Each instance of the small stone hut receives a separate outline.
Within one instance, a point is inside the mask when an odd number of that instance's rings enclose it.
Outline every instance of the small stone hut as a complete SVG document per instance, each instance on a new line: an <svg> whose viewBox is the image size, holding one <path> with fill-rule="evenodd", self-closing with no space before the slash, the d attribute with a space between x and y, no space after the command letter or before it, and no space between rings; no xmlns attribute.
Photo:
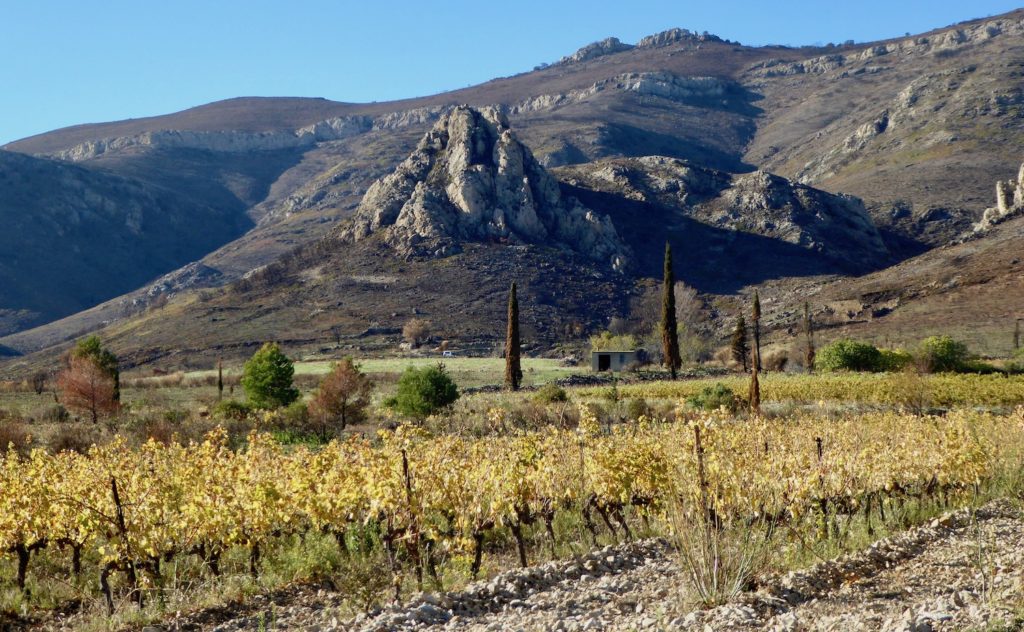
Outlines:
<svg viewBox="0 0 1024 632"><path fill-rule="evenodd" d="M597 372L610 371L616 372L624 370L638 360L638 350L602 350L600 351L592 351L591 366L593 371Z"/></svg>

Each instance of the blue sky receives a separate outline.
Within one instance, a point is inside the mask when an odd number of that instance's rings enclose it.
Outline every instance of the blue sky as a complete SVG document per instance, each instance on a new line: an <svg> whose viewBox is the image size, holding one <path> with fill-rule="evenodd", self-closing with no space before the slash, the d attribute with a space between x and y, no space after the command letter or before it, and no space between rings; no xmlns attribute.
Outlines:
<svg viewBox="0 0 1024 632"><path fill-rule="evenodd" d="M166 113L233 96L318 96L341 101L379 101L430 94L524 71L542 62L551 62L587 43L612 35L631 43L645 35L676 26L711 33L747 44L806 44L883 39L1013 10L1018 3L995 0L867 0L829 3L806 1L655 0L487 1L442 0L434 2L292 0L273 2L262 0L2 0L0 16L0 144L59 127Z"/></svg>

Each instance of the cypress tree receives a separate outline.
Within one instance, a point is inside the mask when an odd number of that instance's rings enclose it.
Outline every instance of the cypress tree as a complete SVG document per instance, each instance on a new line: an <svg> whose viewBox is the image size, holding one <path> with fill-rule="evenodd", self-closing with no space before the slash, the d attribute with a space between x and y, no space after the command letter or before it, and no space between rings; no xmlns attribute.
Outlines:
<svg viewBox="0 0 1024 632"><path fill-rule="evenodd" d="M739 315L731 340L731 352L733 360L742 365L743 371L747 373L750 349L748 343L748 334L744 317Z"/></svg>
<svg viewBox="0 0 1024 632"><path fill-rule="evenodd" d="M663 303L661 327L662 331L663 362L670 369L672 379L676 379L678 370L682 364L680 355L674 291L675 283L670 243L666 242L664 261L663 296Z"/></svg>
<svg viewBox="0 0 1024 632"><path fill-rule="evenodd" d="M219 358L217 367L218 369L217 385L218 391L218 402L222 399L224 387L223 377L222 362L222 358Z"/></svg>
<svg viewBox="0 0 1024 632"><path fill-rule="evenodd" d="M813 373L815 356L816 356L813 338L813 323L810 316L809 309L809 304L805 301L804 310L804 326L806 338L805 363L806 369L808 373Z"/></svg>
<svg viewBox="0 0 1024 632"><path fill-rule="evenodd" d="M758 292L755 290L752 314L753 343L753 350L752 367L754 371L759 371L761 368L760 335L760 329L761 307Z"/></svg>
<svg viewBox="0 0 1024 632"><path fill-rule="evenodd" d="M518 305L516 289L516 285L513 281L510 287L507 316L507 331L505 347L506 366L505 375L505 386L510 390L515 391L519 389L522 380L521 359L521 345L520 341Z"/></svg>
<svg viewBox="0 0 1024 632"><path fill-rule="evenodd" d="M749 403L752 414L759 414L760 410L760 397L759 374L761 367L760 344L760 324L761 310L758 292L755 291L752 316L754 345L752 352L752 373L749 396Z"/></svg>
<svg viewBox="0 0 1024 632"><path fill-rule="evenodd" d="M753 367L750 387L749 402L751 413L756 415L760 413L760 398L759 375L758 367Z"/></svg>

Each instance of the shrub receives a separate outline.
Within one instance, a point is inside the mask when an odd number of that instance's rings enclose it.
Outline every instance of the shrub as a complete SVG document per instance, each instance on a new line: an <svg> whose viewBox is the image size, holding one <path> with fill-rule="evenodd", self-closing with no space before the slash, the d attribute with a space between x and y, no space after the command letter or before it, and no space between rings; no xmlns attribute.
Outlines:
<svg viewBox="0 0 1024 632"><path fill-rule="evenodd" d="M903 371L913 363L913 356L909 353L901 349L879 349L880 358L877 370L881 371L894 373Z"/></svg>
<svg viewBox="0 0 1024 632"><path fill-rule="evenodd" d="M632 398L626 402L626 409L627 419L634 421L644 416L650 416L650 407L644 398Z"/></svg>
<svg viewBox="0 0 1024 632"><path fill-rule="evenodd" d="M638 344L635 337L627 334L619 335L615 335L608 331L604 331L597 335L589 337L592 351L601 351L612 350L616 351L633 350L637 348Z"/></svg>
<svg viewBox="0 0 1024 632"><path fill-rule="evenodd" d="M9 449L13 448L18 454L27 455L31 448L33 439L30 427L19 419L5 419L0 421L0 454L5 453Z"/></svg>
<svg viewBox="0 0 1024 632"><path fill-rule="evenodd" d="M690 407L700 410L711 411L715 411L724 407L731 412L735 412L738 408L739 402L734 392L722 383L716 383L715 385L706 387L699 393L689 398L687 402Z"/></svg>
<svg viewBox="0 0 1024 632"><path fill-rule="evenodd" d="M252 411L252 407L249 404L235 400L223 400L215 405L212 411L213 418L236 421L243 421L247 419Z"/></svg>
<svg viewBox="0 0 1024 632"><path fill-rule="evenodd" d="M777 372L784 372L789 361L789 352L784 349L776 349L764 353L762 360L763 365L762 369L766 371Z"/></svg>
<svg viewBox="0 0 1024 632"><path fill-rule="evenodd" d="M928 372L936 373L945 372L957 372L963 370L969 359L969 353L965 344L955 340L949 336L933 336L922 341L918 354L922 369Z"/></svg>
<svg viewBox="0 0 1024 632"><path fill-rule="evenodd" d="M417 347L430 336L432 325L430 321L424 319L414 318L406 322L403 328L402 334L404 339L413 347Z"/></svg>
<svg viewBox="0 0 1024 632"><path fill-rule="evenodd" d="M266 343L245 365L241 382L250 404L255 408L272 409L288 405L298 399L299 391L293 387L294 364L285 356L276 343Z"/></svg>
<svg viewBox="0 0 1024 632"><path fill-rule="evenodd" d="M1024 373L1024 348L1020 348L1015 351L1013 358L1006 366L1009 373L1016 374Z"/></svg>
<svg viewBox="0 0 1024 632"><path fill-rule="evenodd" d="M832 343L819 350L815 359L815 368L821 371L829 372L842 371L879 371L882 364L882 354L877 348L870 344L847 339L843 339Z"/></svg>
<svg viewBox="0 0 1024 632"><path fill-rule="evenodd" d="M962 373L971 373L989 375L987 374L1006 373L1014 372L1012 366L1005 369L1000 368L990 363L977 359L970 359L963 362L957 370Z"/></svg>
<svg viewBox="0 0 1024 632"><path fill-rule="evenodd" d="M446 370L443 363L419 369L408 367L399 380L397 394L385 402L386 405L401 414L422 419L454 403L459 397L457 386Z"/></svg>
<svg viewBox="0 0 1024 632"><path fill-rule="evenodd" d="M54 454L62 452L74 452L82 454L87 453L91 446L99 442L99 437L94 428L77 427L68 425L61 427L51 435L47 443L48 450Z"/></svg>
<svg viewBox="0 0 1024 632"><path fill-rule="evenodd" d="M59 404L55 404L46 408L40 415L41 420L48 423L63 423L69 421L70 415L66 408Z"/></svg>
<svg viewBox="0 0 1024 632"><path fill-rule="evenodd" d="M310 423L310 413L306 404L299 399L283 409L280 416L281 424L286 428L305 429L309 427Z"/></svg>
<svg viewBox="0 0 1024 632"><path fill-rule="evenodd" d="M534 397L535 400L543 404L562 403L568 401L568 394L565 389L553 383L548 383L539 388Z"/></svg>

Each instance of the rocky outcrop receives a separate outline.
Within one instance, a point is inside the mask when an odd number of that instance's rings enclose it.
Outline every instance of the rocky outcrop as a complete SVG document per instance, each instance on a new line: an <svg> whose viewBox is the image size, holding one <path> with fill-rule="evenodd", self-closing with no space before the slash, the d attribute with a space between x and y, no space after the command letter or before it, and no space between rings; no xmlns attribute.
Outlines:
<svg viewBox="0 0 1024 632"><path fill-rule="evenodd" d="M634 48L651 48L668 46L683 43L698 45L705 42L723 42L721 38L706 32L698 33L680 28L674 28L642 38L635 46L621 42L618 38L612 37L586 45L571 55L561 58L556 64L570 64L583 62L603 56L630 50Z"/></svg>
<svg viewBox="0 0 1024 632"><path fill-rule="evenodd" d="M997 224L1012 218L1024 215L1024 164L1022 164L1016 181L1012 179L996 181L996 206L985 210L982 219L974 227L975 232L982 232Z"/></svg>
<svg viewBox="0 0 1024 632"><path fill-rule="evenodd" d="M886 132L890 124L890 115L888 110L884 110L876 117L864 123L843 139L841 143L822 155L817 157L805 164L797 176L798 181L805 184L810 184L834 175L838 169L845 165L870 143L873 139Z"/></svg>
<svg viewBox="0 0 1024 632"><path fill-rule="evenodd" d="M864 261L881 262L888 258L888 251L876 227L870 218L861 200L852 196L831 194L763 171L733 177L730 188L720 195L720 201L725 203L710 218L719 225L742 224L742 229L782 240L832 257L845 258L859 257Z"/></svg>
<svg viewBox="0 0 1024 632"><path fill-rule="evenodd" d="M642 38L637 44L637 48L650 48L667 46L683 42L699 44L705 42L723 42L721 38L707 32L700 33L692 32L686 29L678 28L674 28Z"/></svg>
<svg viewBox="0 0 1024 632"><path fill-rule="evenodd" d="M404 256L442 257L456 252L463 241L493 241L558 245L623 270L628 255L610 220L589 210L574 199L562 196L557 181L537 162L530 150L516 139L503 115L491 108L481 111L462 105L445 114L423 138L414 152L392 173L374 183L367 192L352 221L340 230L343 239L358 240L378 232Z"/></svg>
<svg viewBox="0 0 1024 632"><path fill-rule="evenodd" d="M933 36L921 36L869 47L849 53L834 53L799 61L772 59L754 65L748 71L752 76L765 78L806 74L824 74L863 62L871 62L889 56L928 55L944 55L961 48L985 42L996 37L1024 35L1024 19L1001 18L990 21L944 32ZM837 73L842 78L865 73L878 72L882 68L862 65L858 69Z"/></svg>
<svg viewBox="0 0 1024 632"><path fill-rule="evenodd" d="M823 74L843 67L846 63L846 58L840 54L833 54L812 58L804 61L790 62L778 59L770 59L756 65L751 69L752 74L762 77L771 77L810 74Z"/></svg>
<svg viewBox="0 0 1024 632"><path fill-rule="evenodd" d="M581 48L571 55L561 58L556 64L569 64L582 62L599 57L624 51L634 48L632 45L621 42L618 38L610 37L603 40L589 44Z"/></svg>
<svg viewBox="0 0 1024 632"><path fill-rule="evenodd" d="M511 105L506 110L508 114L515 115L547 110L584 101L602 92L613 91L631 92L643 96L655 96L675 101L685 101L694 99L721 98L738 86L729 80L705 76L685 77L666 72L641 72L639 73L626 73L607 79L596 82L588 87L559 94L539 95Z"/></svg>
<svg viewBox="0 0 1024 632"><path fill-rule="evenodd" d="M869 266L888 261L889 253L876 227L859 199L849 196L832 194L761 171L745 174L732 174L696 165L679 159L657 156L615 159L557 169L558 176L573 186L615 194L628 199L678 210L692 219L721 229L751 233L783 241L837 260L854 260Z"/></svg>

